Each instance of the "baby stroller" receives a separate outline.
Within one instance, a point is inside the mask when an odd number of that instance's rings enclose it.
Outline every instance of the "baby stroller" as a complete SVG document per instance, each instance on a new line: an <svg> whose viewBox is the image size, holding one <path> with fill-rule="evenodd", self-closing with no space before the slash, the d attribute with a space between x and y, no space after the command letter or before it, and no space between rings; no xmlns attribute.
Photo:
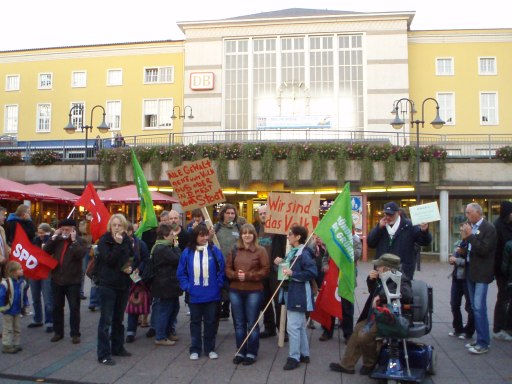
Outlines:
<svg viewBox="0 0 512 384"><path fill-rule="evenodd" d="M387 335L379 335L384 337L384 343L381 349L377 365L370 377L384 383L399 383L410 382L421 383L427 374L435 374L436 356L434 346L408 340L412 338L419 338L429 333L432 328L433 298L432 288L422 281L412 280L413 300L412 305L404 305L404 310L410 314L409 326L405 328L405 337L385 337ZM396 315L401 317L400 292L401 273L388 271L381 275L387 299ZM385 282L391 278L396 284L396 292L390 292Z"/></svg>

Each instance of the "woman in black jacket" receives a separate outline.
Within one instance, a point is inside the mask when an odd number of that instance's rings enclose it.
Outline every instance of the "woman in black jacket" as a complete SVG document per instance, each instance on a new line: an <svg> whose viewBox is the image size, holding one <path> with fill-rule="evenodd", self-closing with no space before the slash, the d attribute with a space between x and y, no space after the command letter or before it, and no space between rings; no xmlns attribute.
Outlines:
<svg viewBox="0 0 512 384"><path fill-rule="evenodd" d="M155 341L155 345L166 346L174 345L175 341L167 339L172 325L172 315L175 309L179 304L179 296L182 294L176 274L179 263L180 255L180 249L174 246L173 235L171 227L165 224L161 224L157 230L157 239L151 253L151 261L153 264L153 269L156 273L151 284L151 292L154 300L153 315L155 318L155 328L156 332Z"/></svg>
<svg viewBox="0 0 512 384"><path fill-rule="evenodd" d="M115 365L112 355L119 356L128 356L132 355L124 348L124 327L123 323L124 313L127 303L130 284L130 275L133 269L132 265L134 257L134 251L130 237L126 234L127 226L127 219L121 214L113 214L107 225L107 231L100 239L98 245L98 257L95 262L95 274L98 280L98 293L100 300L101 313L98 328L98 335L97 354L98 360L101 364L110 365ZM111 336L109 331L111 327Z"/></svg>

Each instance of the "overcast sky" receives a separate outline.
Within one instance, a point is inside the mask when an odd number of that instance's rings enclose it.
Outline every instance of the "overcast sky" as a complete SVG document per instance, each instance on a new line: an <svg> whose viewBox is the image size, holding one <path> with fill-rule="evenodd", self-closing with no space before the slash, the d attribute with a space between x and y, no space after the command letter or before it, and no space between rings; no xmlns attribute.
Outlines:
<svg viewBox="0 0 512 384"><path fill-rule="evenodd" d="M464 1L456 0L363 0L355 1L325 0L241 0L231 1L187 0L183 1L169 0L90 0L78 2L67 2L60 0L5 0L2 4L2 19L0 23L0 51L63 46L173 39L184 38L176 26L176 21L194 21L219 19L290 8L309 8L367 12L416 11L411 30L440 29L507 28L512 28L512 20L509 9L509 0Z"/></svg>

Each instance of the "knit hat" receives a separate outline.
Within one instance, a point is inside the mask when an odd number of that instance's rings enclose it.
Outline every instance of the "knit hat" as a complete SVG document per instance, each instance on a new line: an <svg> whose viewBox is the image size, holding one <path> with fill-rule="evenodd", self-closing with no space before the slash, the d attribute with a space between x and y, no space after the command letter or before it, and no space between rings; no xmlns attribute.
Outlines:
<svg viewBox="0 0 512 384"><path fill-rule="evenodd" d="M374 261L374 265L377 266L382 266L397 270L400 268L400 258L394 254L386 253L382 255L378 259Z"/></svg>

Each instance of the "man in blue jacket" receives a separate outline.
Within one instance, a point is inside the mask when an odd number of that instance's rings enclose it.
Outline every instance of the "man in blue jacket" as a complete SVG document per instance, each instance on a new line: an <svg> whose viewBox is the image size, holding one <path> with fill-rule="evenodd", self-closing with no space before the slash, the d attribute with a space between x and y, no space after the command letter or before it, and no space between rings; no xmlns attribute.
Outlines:
<svg viewBox="0 0 512 384"><path fill-rule="evenodd" d="M416 243L421 246L426 246L430 244L432 240L432 236L428 230L428 224L412 225L412 222L408 219L401 217L399 206L394 202L389 202L384 205L384 217L379 221L378 225L371 230L367 238L368 247L376 249L375 259L386 253L391 253L400 257L401 266L401 270L409 280L413 279L415 270L416 260L414 245Z"/></svg>

